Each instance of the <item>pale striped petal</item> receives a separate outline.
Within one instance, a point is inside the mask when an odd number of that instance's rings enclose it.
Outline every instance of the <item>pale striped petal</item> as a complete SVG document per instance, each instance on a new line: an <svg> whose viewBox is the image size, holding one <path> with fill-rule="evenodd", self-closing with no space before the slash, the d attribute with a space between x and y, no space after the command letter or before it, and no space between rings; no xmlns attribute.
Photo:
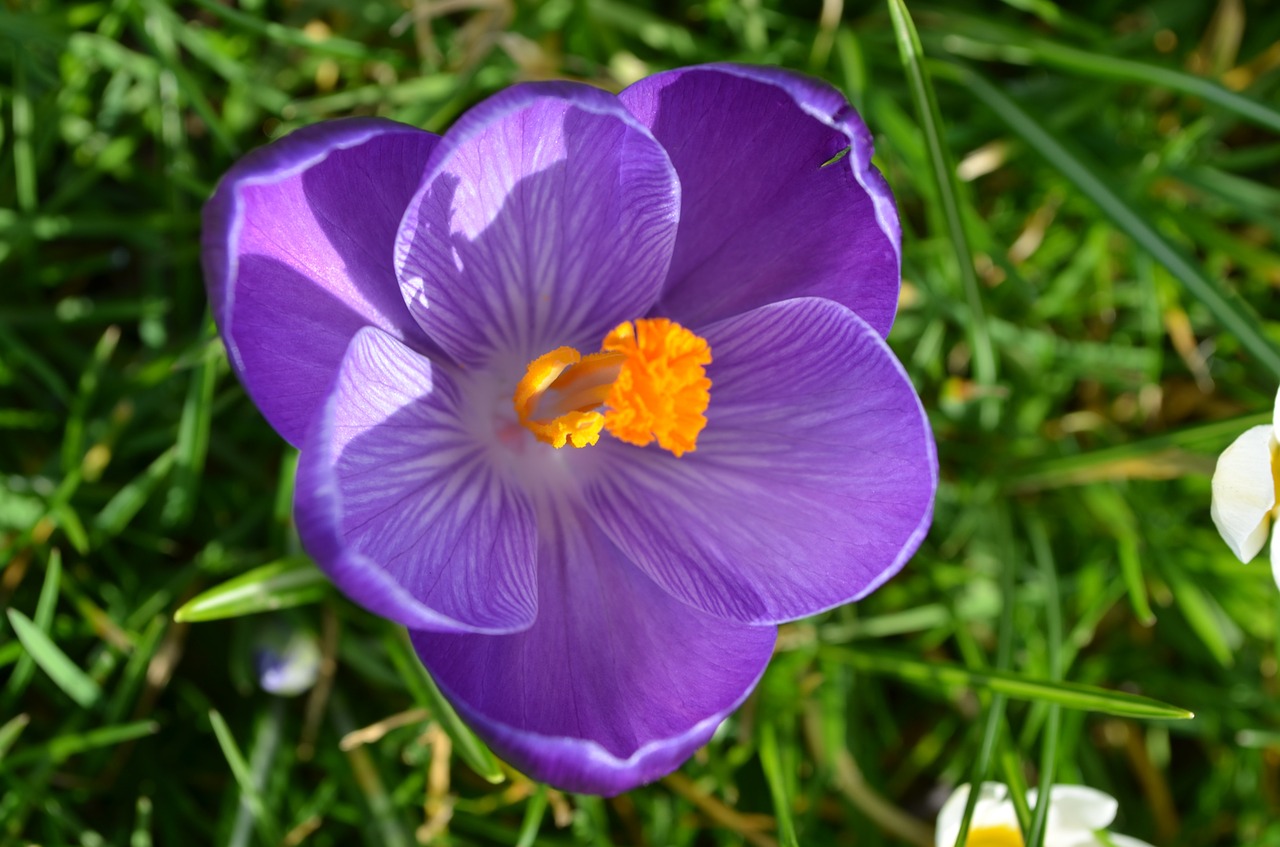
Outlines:
<svg viewBox="0 0 1280 847"><path fill-rule="evenodd" d="M495 471L486 457L484 444L464 418L466 400L455 375L375 328L357 332L343 361L331 397L318 414L301 454L296 492L296 516L304 546L344 592L374 612L414 628L482 632L511 632L529 627L536 616L534 512L523 491Z"/></svg>
<svg viewBox="0 0 1280 847"><path fill-rule="evenodd" d="M393 242L406 206L419 186L437 135L384 119L362 118L331 121L300 129L243 157L222 179L203 212L203 264L214 316L222 333L232 367L267 420L289 443L300 446L315 409L322 403L351 337L363 326L378 326L421 351L434 349L410 315L395 281Z"/></svg>
<svg viewBox="0 0 1280 847"><path fill-rule="evenodd" d="M535 357L563 345L593 350L616 324L645 314L656 299L668 268L679 215L679 186L665 151L610 93L572 83L540 83L512 87L468 112L447 134L432 159L428 178L406 213L397 244L397 268L406 303L421 326L457 360L471 366L497 365L518 370Z"/></svg>
<svg viewBox="0 0 1280 847"><path fill-rule="evenodd" d="M595 447L608 468L586 480L585 495L597 520L617 545L664 588L692 606L712 614L751 623L774 623L806 616L864 596L897 572L920 544L929 525L938 475L934 443L926 416L906 374L878 333L846 308L829 300L801 299L775 303L702 330L712 349L710 404L696 450L679 458L656 447L639 448L611 440Z"/></svg>

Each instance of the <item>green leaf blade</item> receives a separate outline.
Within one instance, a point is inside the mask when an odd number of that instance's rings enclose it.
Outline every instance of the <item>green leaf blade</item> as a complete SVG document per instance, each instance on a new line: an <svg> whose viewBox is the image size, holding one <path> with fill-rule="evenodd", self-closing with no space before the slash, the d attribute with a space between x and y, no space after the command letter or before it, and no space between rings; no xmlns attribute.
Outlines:
<svg viewBox="0 0 1280 847"><path fill-rule="evenodd" d="M904 0L888 0L888 6L911 96L926 145L932 178L942 205L948 236L954 252L970 316L969 335L973 350L974 373L978 384L989 387L994 386L998 377L995 355L975 270L974 259L961 208L961 193L953 160L944 138L943 125L935 91L926 65L922 45ZM999 412L996 395L988 395L980 402L983 427L994 427Z"/></svg>
<svg viewBox="0 0 1280 847"><path fill-rule="evenodd" d="M475 772L491 784L502 783L505 777L495 756L481 740L466 726L416 656L404 631L400 631L383 640L389 658L418 702L429 710L450 738L454 749Z"/></svg>
<svg viewBox="0 0 1280 847"><path fill-rule="evenodd" d="M10 608L6 613L20 642L34 661L66 695L83 708L92 708L101 697L101 690L96 682L82 670L34 623L18 610Z"/></svg>
<svg viewBox="0 0 1280 847"><path fill-rule="evenodd" d="M175 621L184 623L209 621L238 617L318 602L330 591L330 584L325 576L307 557L297 556L276 561L256 568L204 592L182 605L174 614Z"/></svg>
<svg viewBox="0 0 1280 847"><path fill-rule="evenodd" d="M865 671L893 676L905 681L947 688L956 687L980 688L1018 699L1056 704L1072 709L1134 718L1183 720L1194 718L1193 712L1151 698L1072 682L1058 682L1022 677L1012 673L990 670L973 670L957 665L926 662L887 652L854 651L835 647L823 649L826 654Z"/></svg>

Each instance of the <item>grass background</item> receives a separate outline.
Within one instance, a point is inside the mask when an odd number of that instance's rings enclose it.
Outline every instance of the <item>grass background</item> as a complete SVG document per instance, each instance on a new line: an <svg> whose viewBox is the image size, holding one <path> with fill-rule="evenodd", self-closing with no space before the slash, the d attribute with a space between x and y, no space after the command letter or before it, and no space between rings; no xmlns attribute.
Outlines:
<svg viewBox="0 0 1280 847"><path fill-rule="evenodd" d="M1268 421L1280 370L1280 96L1280 18L1269 3L1242 0L1069 4L1035 0L911 4L918 42L899 3L765 0L635 3L618 0L379 0L17 0L0 8L0 606L0 844L628 845L931 844L932 818L953 784L987 775L1018 786L1081 781L1121 799L1117 830L1163 845L1280 845L1280 707L1277 703L1280 595L1264 563L1238 564L1208 522L1209 478L1216 454L1247 426ZM653 70L716 59L779 64L828 78L848 95L877 135L878 161L898 196L904 225L904 300L891 340L919 389L937 432L943 477L932 534L905 572L865 602L784 628L777 656L756 695L687 766L659 783L611 800L558 794L498 766L448 714L396 630L333 593L301 554L287 513L294 460L233 379L210 323L198 262L199 207L236 156L302 124L348 114L380 114L439 132L476 100L517 80L565 76L615 89ZM286 701L257 688L253 651L284 628L315 633L328 660L310 695ZM1196 713L1194 720L1170 720L1137 694ZM178 623L175 610L212 588L202 601Z"/></svg>

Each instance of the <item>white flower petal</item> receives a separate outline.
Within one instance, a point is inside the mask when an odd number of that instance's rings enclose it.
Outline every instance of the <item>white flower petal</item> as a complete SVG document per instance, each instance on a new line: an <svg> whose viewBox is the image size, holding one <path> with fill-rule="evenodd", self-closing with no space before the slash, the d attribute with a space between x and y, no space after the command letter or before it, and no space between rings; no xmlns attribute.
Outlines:
<svg viewBox="0 0 1280 847"><path fill-rule="evenodd" d="M1050 805L1048 825L1050 829L1093 831L1106 828L1114 819L1118 809L1118 801L1103 792L1080 785L1055 785L1050 790ZM1029 802L1034 802L1034 790L1029 793Z"/></svg>
<svg viewBox="0 0 1280 847"><path fill-rule="evenodd" d="M1154 847L1151 844L1132 837L1116 833L1107 833L1107 837L1110 847ZM1103 842L1097 841L1099 847L1102 847Z"/></svg>
<svg viewBox="0 0 1280 847"><path fill-rule="evenodd" d="M1220 455L1212 482L1211 515L1222 537L1242 562L1248 562L1257 555L1265 542L1271 514L1276 505L1276 486L1272 469L1272 427L1261 425L1247 430Z"/></svg>
<svg viewBox="0 0 1280 847"><path fill-rule="evenodd" d="M267 692L281 696L295 696L308 690L316 683L322 661L322 655L317 639L311 633L300 630L295 630L286 634L277 631L267 635L259 649L258 660L260 685Z"/></svg>
<svg viewBox="0 0 1280 847"><path fill-rule="evenodd" d="M1017 820L1012 804L1008 799L1008 789L1003 783L985 782L981 786L970 827L1010 825L1017 829ZM937 817L935 835L935 847L954 847L969 794L969 784L962 784L950 796L944 804Z"/></svg>
<svg viewBox="0 0 1280 847"><path fill-rule="evenodd" d="M1279 588L1280 586L1280 530L1272 534L1270 554L1273 576Z"/></svg>

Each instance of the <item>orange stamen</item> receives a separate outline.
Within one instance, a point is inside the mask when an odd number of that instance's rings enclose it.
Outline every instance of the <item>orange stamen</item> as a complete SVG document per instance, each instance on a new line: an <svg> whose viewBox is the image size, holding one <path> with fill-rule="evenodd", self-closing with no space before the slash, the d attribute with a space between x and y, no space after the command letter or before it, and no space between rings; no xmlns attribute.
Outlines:
<svg viewBox="0 0 1280 847"><path fill-rule="evenodd" d="M568 440L575 447L594 445L598 440L605 419L599 412L575 408L564 409L562 403L552 410L544 409L548 404L542 402L567 370L583 361L579 352L569 347L561 347L537 358L527 366L526 374L518 384L513 400L520 422L540 440L560 449ZM576 379L571 374L566 380L573 383Z"/></svg>
<svg viewBox="0 0 1280 847"><path fill-rule="evenodd" d="M642 446L655 442L678 457L695 449L698 435L706 424L705 412L709 403L710 380L705 376L705 366L711 362L711 352L706 340L668 319L640 319L619 325L604 339L602 352L583 357L574 348L562 347L531 361L512 398L521 423L540 440L559 448L569 443L578 448L597 443L602 428L626 443Z"/></svg>
<svg viewBox="0 0 1280 847"><path fill-rule="evenodd" d="M705 377L705 366L711 362L711 350L705 339L666 319L649 319L622 324L607 336L603 344L604 350L625 356L619 375L606 399L605 427L615 438L642 447L656 439L661 447L677 456L695 449L697 436L706 425L705 412L709 404L710 380Z"/></svg>

